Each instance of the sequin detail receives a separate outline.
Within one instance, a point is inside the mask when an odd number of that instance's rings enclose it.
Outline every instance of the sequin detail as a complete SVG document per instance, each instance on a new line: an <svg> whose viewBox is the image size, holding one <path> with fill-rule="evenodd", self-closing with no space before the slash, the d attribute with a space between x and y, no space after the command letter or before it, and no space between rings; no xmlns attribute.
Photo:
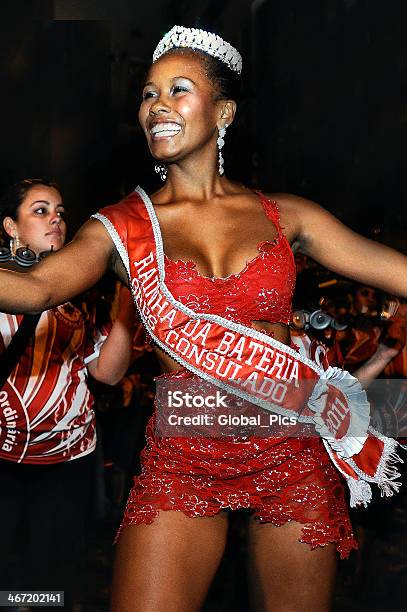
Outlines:
<svg viewBox="0 0 407 612"><path fill-rule="evenodd" d="M158 437L155 432L156 412L147 424L146 435L147 443L141 454L142 474L136 478L128 500L121 528L127 525L153 522L161 510L179 510L189 517L214 516L223 509L249 508L258 521L279 526L291 521L303 524L301 540L313 548L335 542L341 558L347 557L352 549L357 547L349 519L342 481L332 464L319 438L260 438L250 437L196 438ZM230 320L250 326L253 320L287 323L290 318L292 297L295 281L295 266L292 251L280 227L277 204L261 197L265 212L274 222L278 231L277 240L258 244L258 255L247 263L243 270L226 278L210 278L200 275L194 262L174 261L165 256L166 285L177 300L197 311L220 315ZM174 378L199 378L184 369L162 376Z"/></svg>
<svg viewBox="0 0 407 612"><path fill-rule="evenodd" d="M278 527L292 520L303 524L301 540L313 548L335 542L341 558L346 558L352 549L357 547L351 527L341 479L331 462L319 438L243 438L231 437L219 439L211 438L171 438L157 437L155 433L156 413L150 418L146 431L147 444L141 454L142 474L136 478L128 500L122 526L142 523L150 525L162 510L179 510L189 517L214 516L223 509L250 509L257 520L263 523L270 522ZM183 378L198 378L185 370L165 376Z"/></svg>
<svg viewBox="0 0 407 612"><path fill-rule="evenodd" d="M261 201L267 215L275 224L278 234L274 241L262 241L257 246L258 254L248 262L240 272L223 278L201 276L194 261L173 260L164 255L166 274L166 285L173 295L183 304L205 314L217 314L235 322L250 326L252 321L261 320L273 323L289 323L291 316L291 305L295 284L295 264L290 246L279 225L279 211L276 203L268 200L262 196Z"/></svg>

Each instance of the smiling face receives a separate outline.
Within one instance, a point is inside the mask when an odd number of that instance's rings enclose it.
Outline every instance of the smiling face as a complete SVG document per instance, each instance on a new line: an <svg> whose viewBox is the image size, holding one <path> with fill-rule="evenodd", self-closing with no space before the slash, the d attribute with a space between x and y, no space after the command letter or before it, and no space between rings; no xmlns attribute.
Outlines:
<svg viewBox="0 0 407 612"><path fill-rule="evenodd" d="M177 162L189 154L196 152L207 146L211 147L215 155L219 127L231 122L233 118L224 118L232 103L216 99L216 89L206 75L202 58L196 53L189 51L177 51L163 56L151 66L143 91L143 97L139 112L139 121L145 133L150 150L154 158L169 162Z"/></svg>
<svg viewBox="0 0 407 612"><path fill-rule="evenodd" d="M22 246L27 246L37 254L51 249L58 250L64 245L66 233L66 224L63 218L64 210L60 193L53 187L42 185L35 185L30 188L17 210L16 220L5 216L3 223L4 229L9 236L18 238Z"/></svg>

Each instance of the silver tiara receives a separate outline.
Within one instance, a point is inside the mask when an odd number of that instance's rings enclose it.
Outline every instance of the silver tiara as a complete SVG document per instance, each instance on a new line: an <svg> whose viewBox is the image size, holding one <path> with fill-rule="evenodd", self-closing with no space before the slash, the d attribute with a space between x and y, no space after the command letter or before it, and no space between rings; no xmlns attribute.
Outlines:
<svg viewBox="0 0 407 612"><path fill-rule="evenodd" d="M188 48L200 50L222 61L232 70L241 75L242 67L242 58L239 52L234 47L217 35L200 29L192 28L187 28L180 26L174 26L161 40L154 51L153 58L153 62L157 61L160 57L172 48Z"/></svg>

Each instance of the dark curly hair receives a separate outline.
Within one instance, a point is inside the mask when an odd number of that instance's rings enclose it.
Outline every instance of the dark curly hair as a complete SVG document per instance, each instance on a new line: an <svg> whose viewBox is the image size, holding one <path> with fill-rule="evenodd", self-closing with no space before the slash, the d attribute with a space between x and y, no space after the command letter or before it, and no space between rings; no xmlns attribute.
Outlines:
<svg viewBox="0 0 407 612"><path fill-rule="evenodd" d="M41 178L33 179L23 179L14 184L9 187L0 199L0 222L1 234L3 240L9 238L5 234L3 227L3 221L6 217L10 217L17 222L18 210L20 206L30 190L32 188L38 185L52 187L59 190L58 184Z"/></svg>

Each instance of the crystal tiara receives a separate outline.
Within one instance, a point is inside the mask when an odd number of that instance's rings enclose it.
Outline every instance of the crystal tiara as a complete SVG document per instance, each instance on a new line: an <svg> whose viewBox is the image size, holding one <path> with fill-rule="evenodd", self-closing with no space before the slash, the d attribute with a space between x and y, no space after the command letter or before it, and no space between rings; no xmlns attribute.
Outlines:
<svg viewBox="0 0 407 612"><path fill-rule="evenodd" d="M241 75L242 67L242 58L239 52L234 47L217 35L200 29L175 26L168 32L167 32L158 44L153 55L153 62L157 61L161 56L171 49L176 48L188 48L200 50L224 62L230 69Z"/></svg>

